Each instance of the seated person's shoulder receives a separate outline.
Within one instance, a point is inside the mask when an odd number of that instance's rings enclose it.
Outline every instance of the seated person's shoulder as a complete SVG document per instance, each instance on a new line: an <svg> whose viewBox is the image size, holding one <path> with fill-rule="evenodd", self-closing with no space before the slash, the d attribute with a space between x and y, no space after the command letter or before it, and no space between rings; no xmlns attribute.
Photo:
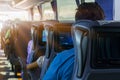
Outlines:
<svg viewBox="0 0 120 80"><path fill-rule="evenodd" d="M53 65L55 63L56 64L60 63L58 64L60 65L64 63L64 62L68 61L73 58L74 58L74 49L72 48L73 49L66 50L59 53L57 55L54 59L52 63Z"/></svg>
<svg viewBox="0 0 120 80"><path fill-rule="evenodd" d="M74 60L74 49L68 49L70 50L66 50L59 53L57 55L50 65L50 68L49 66L47 73L46 71L46 75L45 75L43 80L54 80L58 79L58 77L62 79L60 80L67 80L71 79L72 74L71 76L73 70Z"/></svg>
<svg viewBox="0 0 120 80"><path fill-rule="evenodd" d="M60 58L72 56L74 55L74 48L71 49L62 51L63 52L58 53L56 57L62 57Z"/></svg>

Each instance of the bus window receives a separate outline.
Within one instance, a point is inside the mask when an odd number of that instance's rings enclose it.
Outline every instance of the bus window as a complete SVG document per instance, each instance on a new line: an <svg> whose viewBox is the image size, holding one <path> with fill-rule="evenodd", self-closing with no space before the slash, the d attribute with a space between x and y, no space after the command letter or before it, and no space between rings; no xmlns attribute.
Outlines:
<svg viewBox="0 0 120 80"><path fill-rule="evenodd" d="M42 35L42 42L46 42L48 33L46 30L43 30Z"/></svg>
<svg viewBox="0 0 120 80"><path fill-rule="evenodd" d="M28 11L26 10L18 10L14 11L13 12L11 11L10 11L6 12L8 11L4 12L0 12L0 21L14 20L17 20L28 21Z"/></svg>
<svg viewBox="0 0 120 80"><path fill-rule="evenodd" d="M95 2L95 0L85 0L85 2Z"/></svg>
<svg viewBox="0 0 120 80"><path fill-rule="evenodd" d="M48 2L43 4L42 5L42 10L43 14L42 12L43 20L54 20L55 18L54 11L53 13L52 7L50 2Z"/></svg>
<svg viewBox="0 0 120 80"><path fill-rule="evenodd" d="M75 21L75 15L77 6L75 0L57 0L58 16L58 20L60 21L64 21L68 20Z"/></svg>
<svg viewBox="0 0 120 80"><path fill-rule="evenodd" d="M40 17L41 17L37 7L36 5L33 9L33 14L34 12L33 16L33 20L36 21L40 21Z"/></svg>

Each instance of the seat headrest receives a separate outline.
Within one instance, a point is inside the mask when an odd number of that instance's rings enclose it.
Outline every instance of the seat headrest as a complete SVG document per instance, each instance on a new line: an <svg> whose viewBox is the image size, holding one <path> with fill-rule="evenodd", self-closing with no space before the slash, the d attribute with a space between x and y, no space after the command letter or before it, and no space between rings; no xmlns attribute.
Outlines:
<svg viewBox="0 0 120 80"><path fill-rule="evenodd" d="M99 26L99 23L97 21L87 20L80 20L76 22L72 25L75 26L77 26L83 28L90 28L94 26Z"/></svg>

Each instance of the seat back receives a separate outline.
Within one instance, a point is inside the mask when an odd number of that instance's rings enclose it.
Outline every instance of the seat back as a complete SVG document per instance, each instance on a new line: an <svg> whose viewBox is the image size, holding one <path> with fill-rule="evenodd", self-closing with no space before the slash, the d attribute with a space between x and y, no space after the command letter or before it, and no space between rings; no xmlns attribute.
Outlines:
<svg viewBox="0 0 120 80"><path fill-rule="evenodd" d="M96 80L104 80L102 79L110 80L114 80L112 79L118 80L120 79L119 74L120 76L120 67L119 69L120 65L119 63L120 59L120 56L119 58L120 54L119 55L120 51L120 40L119 42L120 38L120 22L111 22L111 23L103 25L100 27L96 27L92 29L94 31L90 33L94 35L94 37L92 37L93 41L92 42L93 44L91 46L91 69L90 74L87 79L88 80L92 80L94 76L94 79ZM93 71L94 69L94 73Z"/></svg>
<svg viewBox="0 0 120 80"><path fill-rule="evenodd" d="M57 27L54 27L54 44L53 42L54 46L53 44L54 50L54 51L58 53L64 50L66 50L72 48L73 48L73 41L71 35L71 29L72 23L62 23L54 25Z"/></svg>
<svg viewBox="0 0 120 80"><path fill-rule="evenodd" d="M96 24L96 22L90 21L89 23L89 27L88 25L83 25L83 22L81 21L79 22L73 26L73 31L72 29L73 34L73 38L75 49L76 61L74 71L75 74L73 74L73 80L105 80L118 80L120 79L119 74L120 76L120 71L119 66L120 66L119 62L120 58L119 56L120 50L119 44L120 44L119 40L120 38L120 22L111 22L106 24L100 25ZM87 23L85 20L85 24L87 24L88 24L88 20ZM87 47L85 48L83 48L85 46ZM84 43L84 42L86 43L85 45Z"/></svg>
<svg viewBox="0 0 120 80"><path fill-rule="evenodd" d="M46 41L45 40L46 36L46 32L45 31L42 23L40 22L39 24L35 24L34 22L32 29L32 34L33 46L32 50L33 54L32 52L29 56L31 59L29 62L31 63L36 61L39 57L45 55L46 45ZM35 80L39 79L41 71L41 67L39 68L37 68L30 70L29 71L31 75L31 78L34 80Z"/></svg>
<svg viewBox="0 0 120 80"><path fill-rule="evenodd" d="M40 79L43 79L43 77L45 74L50 64L56 55L56 53L60 52L67 49L73 48L73 46L71 36L71 32L70 34L72 23L60 23L56 22L58 23L50 24L46 23L48 24L44 24L46 29L48 32L48 38L47 42L46 49L45 59L42 67L42 71L41 74Z"/></svg>
<svg viewBox="0 0 120 80"><path fill-rule="evenodd" d="M15 53L15 44L14 43L16 39L16 34L14 22L12 26L11 24L10 32L10 36L9 40L10 42L9 46L10 48L8 54L9 52L8 57L9 61L10 59L11 64L12 64L16 61L14 61L17 57Z"/></svg>
<svg viewBox="0 0 120 80"><path fill-rule="evenodd" d="M3 26L1 29L1 48L4 49L5 52L5 35L7 31L9 28L7 25L7 22L5 22L4 21Z"/></svg>
<svg viewBox="0 0 120 80"><path fill-rule="evenodd" d="M99 24L99 23L95 21L86 20L82 20L77 22L73 25L72 30L73 41L75 50L75 62L74 66L73 79L71 80L85 80L83 78L85 69L86 63L88 56L87 58L89 51L89 46L90 48L89 44L90 44L89 38L90 34L89 33L91 29L91 27L96 26L100 25Z"/></svg>
<svg viewBox="0 0 120 80"><path fill-rule="evenodd" d="M12 36L11 31L13 29L10 29L14 26L13 25L12 21L6 21L6 23L5 21L2 29L1 32L1 41L2 43L1 44L4 49L5 54L7 57L10 50L10 46L12 45L11 42L12 37L11 34ZM9 41L10 41L10 42L9 43Z"/></svg>
<svg viewBox="0 0 120 80"><path fill-rule="evenodd" d="M46 38L45 30L44 29L43 24L39 24L39 25L32 25L35 27L36 26L36 30L35 28L34 33L33 38L34 36L33 40L34 39L33 41L34 45L34 49L35 53L34 53L32 62L36 61L39 57L45 55L46 45L46 41L42 39L45 38Z"/></svg>
<svg viewBox="0 0 120 80"><path fill-rule="evenodd" d="M16 26L16 30L17 34L15 44L15 53L18 54L16 55L25 59L27 58L27 49L28 43L31 39L31 33L30 29L31 31L31 26L32 26L31 22L25 22L27 21L23 22L21 22L23 21L19 22L15 24Z"/></svg>

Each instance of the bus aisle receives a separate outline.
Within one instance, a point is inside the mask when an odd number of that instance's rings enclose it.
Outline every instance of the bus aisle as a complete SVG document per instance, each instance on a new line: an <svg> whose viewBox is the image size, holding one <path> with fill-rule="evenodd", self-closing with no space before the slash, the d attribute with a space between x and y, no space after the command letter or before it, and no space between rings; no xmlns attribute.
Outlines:
<svg viewBox="0 0 120 80"><path fill-rule="evenodd" d="M20 78L15 78L14 73L11 69L11 66L9 62L5 56L4 51L2 50L0 50L0 80L23 80ZM21 73L17 74L20 75L20 74Z"/></svg>

